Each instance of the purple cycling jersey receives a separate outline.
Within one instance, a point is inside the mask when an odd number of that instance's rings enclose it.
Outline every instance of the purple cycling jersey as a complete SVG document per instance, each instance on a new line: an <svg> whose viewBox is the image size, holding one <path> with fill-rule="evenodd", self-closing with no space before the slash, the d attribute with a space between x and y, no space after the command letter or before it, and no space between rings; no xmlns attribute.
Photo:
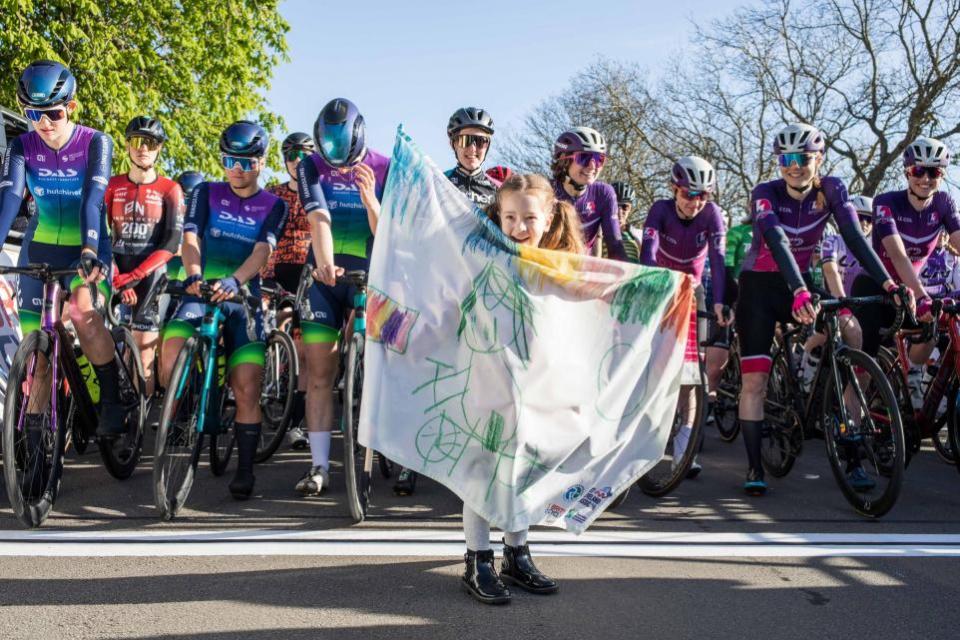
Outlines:
<svg viewBox="0 0 960 640"><path fill-rule="evenodd" d="M919 275L927 294L933 296L944 296L952 292L951 276L957 263L957 257L950 253L946 248L937 246L929 256Z"/></svg>
<svg viewBox="0 0 960 640"><path fill-rule="evenodd" d="M677 215L675 199L657 201L652 205L644 225L640 264L663 267L690 274L699 286L702 280L706 261L709 254L713 288L713 300L720 301L724 300L725 266L724 262L725 244L725 228L722 210L713 202L706 203L703 209L691 220L683 220Z"/></svg>
<svg viewBox="0 0 960 640"><path fill-rule="evenodd" d="M902 282L894 267L891 259L883 245L883 239L899 234L915 273L919 274L928 258L937 245L941 231L945 229L950 233L960 230L960 222L954 202L947 192L937 192L923 210L917 211L909 202L907 190L883 193L874 199L875 221L872 237L873 246L888 271L898 282Z"/></svg>
<svg viewBox="0 0 960 640"><path fill-rule="evenodd" d="M821 260L823 264L835 262L841 275L844 290L842 295L850 295L853 283L857 276L861 274L863 270L858 260L848 248L841 235L830 235L823 239L821 251Z"/></svg>
<svg viewBox="0 0 960 640"><path fill-rule="evenodd" d="M601 228L609 259L626 260L626 256L622 241L622 237L617 215L618 209L616 193L610 185L600 182L595 182L587 186L582 196L575 199L568 194L562 184L554 184L555 195L560 200L573 204L578 213L585 244L588 250L592 250Z"/></svg>
<svg viewBox="0 0 960 640"><path fill-rule="evenodd" d="M809 271L812 255L822 238L826 226L832 213L840 229L845 225L859 226L855 211L847 202L847 190L840 179L830 176L820 178L821 189L812 189L802 201L790 197L784 180L779 179L757 185L752 192L752 207L754 219L754 230L752 243L745 258L742 271L775 272L780 270L772 252L764 237L765 232L774 227L780 227L785 233L790 245L790 251L800 271ZM818 194L822 191L825 202L824 208L817 207Z"/></svg>

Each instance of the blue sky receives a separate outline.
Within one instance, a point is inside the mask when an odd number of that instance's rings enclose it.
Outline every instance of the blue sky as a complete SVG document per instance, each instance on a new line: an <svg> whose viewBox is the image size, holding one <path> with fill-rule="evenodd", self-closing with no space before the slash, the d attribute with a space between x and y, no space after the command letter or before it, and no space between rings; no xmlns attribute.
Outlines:
<svg viewBox="0 0 960 640"><path fill-rule="evenodd" d="M334 97L353 99L366 118L369 146L389 155L398 123L402 123L420 146L444 168L454 163L445 135L446 120L459 106L481 106L491 113L498 127L518 127L524 115L543 99L564 90L570 77L600 56L638 62L655 73L690 40L692 19L702 23L725 15L743 3L726 0L700 0L657 2L642 0L473 2L407 1L330 2L326 0L288 0L280 9L292 27L288 37L290 62L279 66L267 95L271 108L283 116L290 130L311 131L321 106Z"/></svg>

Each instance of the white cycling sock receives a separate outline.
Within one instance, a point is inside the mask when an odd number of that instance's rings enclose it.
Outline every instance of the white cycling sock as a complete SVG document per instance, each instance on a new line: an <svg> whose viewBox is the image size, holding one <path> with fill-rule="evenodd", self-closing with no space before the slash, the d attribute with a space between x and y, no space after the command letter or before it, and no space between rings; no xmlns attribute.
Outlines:
<svg viewBox="0 0 960 640"><path fill-rule="evenodd" d="M528 530L524 529L519 531L511 532L504 532L504 541L506 545L513 547L518 547L526 544L527 538Z"/></svg>
<svg viewBox="0 0 960 640"><path fill-rule="evenodd" d="M481 516L464 504L463 511L463 525L464 533L467 549L473 551L484 551L490 549L490 524Z"/></svg>
<svg viewBox="0 0 960 640"><path fill-rule="evenodd" d="M309 431L307 435L309 440L312 463L314 467L320 466L327 470L329 469L329 457L331 442L332 432L317 432Z"/></svg>

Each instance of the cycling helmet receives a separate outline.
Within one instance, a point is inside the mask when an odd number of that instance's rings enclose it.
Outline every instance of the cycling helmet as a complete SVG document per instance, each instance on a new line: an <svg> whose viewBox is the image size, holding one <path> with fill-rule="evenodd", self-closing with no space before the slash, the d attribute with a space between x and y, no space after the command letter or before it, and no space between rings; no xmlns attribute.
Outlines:
<svg viewBox="0 0 960 640"><path fill-rule="evenodd" d="M125 130L125 138L128 139L133 136L144 136L164 143L167 139L164 129L160 121L154 118L147 116L136 116L128 124Z"/></svg>
<svg viewBox="0 0 960 640"><path fill-rule="evenodd" d="M76 81L72 73L65 66L58 62L47 60L42 60L30 64L21 74L16 91L18 100L23 106L38 108L51 107L66 103L73 99L76 93Z"/></svg>
<svg viewBox="0 0 960 640"><path fill-rule="evenodd" d="M499 183L503 183L513 175L513 171L509 167L503 166L494 166L486 171L486 175L493 180Z"/></svg>
<svg viewBox="0 0 960 640"><path fill-rule="evenodd" d="M311 153L317 151L313 140L308 134L301 132L295 132L288 135L283 141L281 145L281 151L284 156L289 152L293 150L303 150Z"/></svg>
<svg viewBox="0 0 960 640"><path fill-rule="evenodd" d="M624 182L615 182L610 184L616 193L618 204L628 203L632 204L635 198L635 190L631 184Z"/></svg>
<svg viewBox="0 0 960 640"><path fill-rule="evenodd" d="M557 139L554 145L553 155L555 159L563 155L583 151L607 154L607 146L605 138L597 130L587 127L575 127L562 133Z"/></svg>
<svg viewBox="0 0 960 640"><path fill-rule="evenodd" d="M777 133L773 146L775 154L824 152L825 148L825 139L822 133L814 126L801 123L794 123L786 126Z"/></svg>
<svg viewBox="0 0 960 640"><path fill-rule="evenodd" d="M482 130L491 135L494 135L494 124L492 119L488 113L481 108L473 107L462 107L455 112L448 121L447 130L448 138L463 129L474 127Z"/></svg>
<svg viewBox="0 0 960 640"><path fill-rule="evenodd" d="M873 199L869 197L861 195L855 195L850 198L850 202L853 206L859 216L868 217L872 218L873 214Z"/></svg>
<svg viewBox="0 0 960 640"><path fill-rule="evenodd" d="M269 145L269 137L265 130L257 123L246 120L241 120L232 124L224 130L220 137L219 146L221 152L225 154L247 157L260 157L264 156Z"/></svg>
<svg viewBox="0 0 960 640"><path fill-rule="evenodd" d="M180 185L185 196L189 196L194 189L201 183L205 181L204 177L200 172L194 171L185 171L177 179L178 184Z"/></svg>
<svg viewBox="0 0 960 640"><path fill-rule="evenodd" d="M332 167L343 167L356 163L363 155L366 149L365 142L365 126L363 117L355 105L347 99L338 98L329 102L320 112L314 126L314 139L324 160Z"/></svg>
<svg viewBox="0 0 960 640"><path fill-rule="evenodd" d="M949 167L951 155L949 150L944 143L936 139L920 136L909 144L903 155L903 163L905 167L915 166L930 167Z"/></svg>
<svg viewBox="0 0 960 640"><path fill-rule="evenodd" d="M697 156L685 156L678 159L671 169L671 179L674 185L696 191L712 192L716 184L716 172L710 163L704 159Z"/></svg>

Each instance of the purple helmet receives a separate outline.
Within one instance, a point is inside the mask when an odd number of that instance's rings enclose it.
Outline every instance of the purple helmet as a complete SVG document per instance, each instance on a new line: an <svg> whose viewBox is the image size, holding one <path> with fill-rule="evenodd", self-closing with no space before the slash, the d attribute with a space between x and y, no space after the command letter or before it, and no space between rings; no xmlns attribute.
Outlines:
<svg viewBox="0 0 960 640"><path fill-rule="evenodd" d="M673 166L671 173L672 182L677 186L695 191L712 192L716 184L716 174L714 169L708 161L698 156L685 156L678 159Z"/></svg>
<svg viewBox="0 0 960 640"><path fill-rule="evenodd" d="M936 139L921 136L909 144L903 155L903 163L905 167L915 166L930 167L940 167L945 168L949 166L951 155L949 150L944 143Z"/></svg>
<svg viewBox="0 0 960 640"><path fill-rule="evenodd" d="M825 148L825 139L822 133L814 126L801 123L794 123L786 126L777 133L773 146L775 154L824 152Z"/></svg>
<svg viewBox="0 0 960 640"><path fill-rule="evenodd" d="M607 146L605 138L597 130L587 127L576 127L562 133L555 142L553 153L554 160L563 155L584 151L607 154Z"/></svg>
<svg viewBox="0 0 960 640"><path fill-rule="evenodd" d="M320 112L314 126L314 139L324 160L332 167L342 167L354 164L362 157L366 149L364 119L355 105L347 99L338 98L329 102Z"/></svg>

